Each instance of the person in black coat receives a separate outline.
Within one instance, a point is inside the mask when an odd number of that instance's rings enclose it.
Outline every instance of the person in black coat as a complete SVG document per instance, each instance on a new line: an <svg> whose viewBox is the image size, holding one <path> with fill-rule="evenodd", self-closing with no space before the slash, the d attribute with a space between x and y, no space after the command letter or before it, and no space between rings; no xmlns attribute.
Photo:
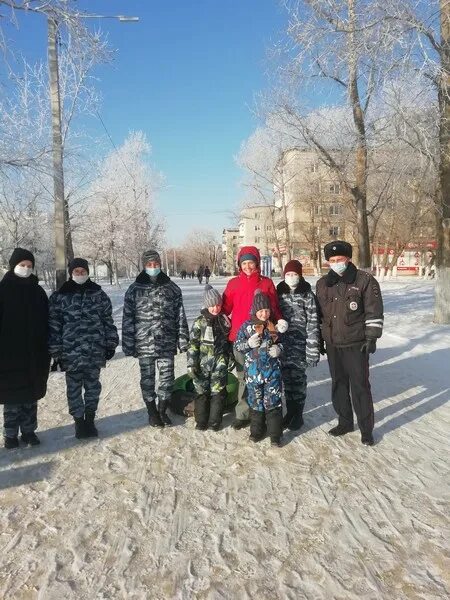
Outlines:
<svg viewBox="0 0 450 600"><path fill-rule="evenodd" d="M41 443L35 433L37 426L37 401L45 396L49 371L50 357L48 350L48 299L36 276L32 272L35 263L33 253L21 248L15 248L9 261L10 270L6 273L0 283L0 404L4 404L4 423L5 447L10 449L19 447L18 433L20 429L22 441L29 446Z"/></svg>

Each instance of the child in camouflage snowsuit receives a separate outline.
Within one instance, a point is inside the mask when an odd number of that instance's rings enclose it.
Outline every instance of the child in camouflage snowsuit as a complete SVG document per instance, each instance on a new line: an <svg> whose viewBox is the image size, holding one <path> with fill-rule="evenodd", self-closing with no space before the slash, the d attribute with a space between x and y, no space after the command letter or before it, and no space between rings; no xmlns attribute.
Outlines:
<svg viewBox="0 0 450 600"><path fill-rule="evenodd" d="M70 279L62 285L60 289L52 294L49 301L49 349L53 358L66 373L67 396L70 415L75 419L75 434L78 439L98 436L94 421L101 391L100 376L100 369L113 357L119 341L117 330L113 322L111 301L99 285L90 280L88 263L85 259L75 258L69 264ZM82 393L84 387L84 399Z"/></svg>
<svg viewBox="0 0 450 600"><path fill-rule="evenodd" d="M173 424L166 411L172 392L174 380L174 358L178 350L186 353L189 337L189 331L184 309L181 289L161 270L161 257L154 249L143 253L142 261L144 269L125 293L122 326L122 348L125 355L138 358L141 372L141 390L148 414L150 426L162 427ZM159 372L158 406L156 406L155 379L157 367Z"/></svg>
<svg viewBox="0 0 450 600"><path fill-rule="evenodd" d="M283 421L283 426L295 431L301 428L303 424L303 413L306 397L307 383L306 366L317 366L320 357L319 346L320 337L318 319L316 299L310 285L302 276L302 264L297 260L291 260L284 267L284 281L280 282L277 287L280 307L283 317L288 322L289 327L283 339L282 375L287 412Z"/></svg>
<svg viewBox="0 0 450 600"><path fill-rule="evenodd" d="M271 440L271 445L280 446L282 434L282 390L280 358L283 348L280 342L280 335L270 320L271 308L269 297L257 289L255 293L251 309L251 319L244 322L238 332L235 344L236 350L244 354L244 374L248 394L247 399L250 409L250 439L255 442L261 440L264 436L266 428Z"/></svg>
<svg viewBox="0 0 450 600"><path fill-rule="evenodd" d="M192 378L197 395L195 402L195 412L196 428L200 430L207 430L209 421L214 431L218 431L222 422L223 406L225 398L231 348L228 337L231 326L229 319L221 312L222 306L222 298L219 292L209 285L205 285L204 307L192 326L187 357L188 371Z"/></svg>

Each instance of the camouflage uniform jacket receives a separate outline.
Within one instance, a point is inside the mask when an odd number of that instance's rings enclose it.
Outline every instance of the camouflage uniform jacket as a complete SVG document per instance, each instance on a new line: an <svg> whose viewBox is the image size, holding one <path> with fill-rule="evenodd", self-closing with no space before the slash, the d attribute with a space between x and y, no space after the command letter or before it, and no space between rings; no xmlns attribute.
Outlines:
<svg viewBox="0 0 450 600"><path fill-rule="evenodd" d="M187 364L188 370L200 371L207 364L213 365L219 361L224 361L228 364L230 353L230 345L228 337L231 326L229 319L222 313L215 317L208 312L205 308L194 322L190 334L190 341L187 356Z"/></svg>
<svg viewBox="0 0 450 600"><path fill-rule="evenodd" d="M358 269L350 262L343 275L339 276L332 270L325 276L318 280L316 287L317 298L320 306L321 314L321 329L323 338L328 345L343 347L354 345L365 341L367 337L375 339L381 337L383 328L383 303L378 282L371 274Z"/></svg>
<svg viewBox="0 0 450 600"><path fill-rule="evenodd" d="M277 343L283 351L283 347L279 340L283 337L276 333L273 324L269 322L263 325L255 319L245 321L238 332L235 344L236 350L244 354L244 372L247 385L255 384L260 385L276 380L281 380L281 374L280 359L271 357L268 351L273 344ZM251 348L248 343L248 339L257 331L261 337L261 345L257 348Z"/></svg>
<svg viewBox="0 0 450 600"><path fill-rule="evenodd" d="M188 349L189 331L184 309L181 290L166 274L161 271L154 281L143 270L125 293L122 326L122 348L125 356L144 357L167 357L175 355L178 348L182 353Z"/></svg>
<svg viewBox="0 0 450 600"><path fill-rule="evenodd" d="M313 366L317 364L320 358L319 347L320 336L317 306L317 301L309 283L302 278L297 286L293 291L284 281L278 284L277 289L280 307L283 317L289 323L289 329L283 336L283 345L284 349L282 361L283 365L302 366L309 365Z"/></svg>
<svg viewBox="0 0 450 600"><path fill-rule="evenodd" d="M106 362L106 351L115 349L119 341L117 330L113 322L111 301L101 287L89 279L84 285L78 285L72 280L65 282L60 289L52 294L49 301L49 349L52 356L60 361L67 371L81 371L86 369L104 367Z"/></svg>

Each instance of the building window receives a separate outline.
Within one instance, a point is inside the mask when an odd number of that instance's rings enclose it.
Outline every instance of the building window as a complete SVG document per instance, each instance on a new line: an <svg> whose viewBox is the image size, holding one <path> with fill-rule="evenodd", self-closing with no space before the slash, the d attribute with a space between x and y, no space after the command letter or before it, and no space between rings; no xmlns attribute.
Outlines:
<svg viewBox="0 0 450 600"><path fill-rule="evenodd" d="M329 208L329 214L332 216L337 216L342 214L342 205L338 204L331 204Z"/></svg>
<svg viewBox="0 0 450 600"><path fill-rule="evenodd" d="M321 205L317 205L316 203L313 208L314 215L316 216L320 215L322 211L321 210Z"/></svg>
<svg viewBox="0 0 450 600"><path fill-rule="evenodd" d="M255 243L260 243L261 239L260 237L255 237Z"/></svg>
<svg viewBox="0 0 450 600"><path fill-rule="evenodd" d="M260 218L260 214L258 213L254 213L254 217L255 219L259 219Z"/></svg>
<svg viewBox="0 0 450 600"><path fill-rule="evenodd" d="M266 225L266 229L267 231L271 231L272 230L272 226L270 225Z"/></svg>
<svg viewBox="0 0 450 600"><path fill-rule="evenodd" d="M318 163L311 163L309 167L309 171L313 173L317 173L318 171L319 166Z"/></svg>
<svg viewBox="0 0 450 600"><path fill-rule="evenodd" d="M338 183L333 183L329 185L329 189L330 193L335 194L340 194L340 184Z"/></svg>
<svg viewBox="0 0 450 600"><path fill-rule="evenodd" d="M333 226L329 228L329 233L330 237L336 238L340 236L340 226Z"/></svg>
<svg viewBox="0 0 450 600"><path fill-rule="evenodd" d="M261 230L261 226L259 225L255 225L254 228L255 231L259 231Z"/></svg>

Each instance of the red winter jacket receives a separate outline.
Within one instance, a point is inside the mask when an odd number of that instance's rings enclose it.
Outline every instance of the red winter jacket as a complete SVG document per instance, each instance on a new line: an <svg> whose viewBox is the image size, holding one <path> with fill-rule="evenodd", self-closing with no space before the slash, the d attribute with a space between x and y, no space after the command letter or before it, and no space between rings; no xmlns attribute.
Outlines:
<svg viewBox="0 0 450 600"><path fill-rule="evenodd" d="M278 298L273 281L269 278L261 275L259 270L260 254L256 247L248 246L243 246L238 253L238 263L240 257L244 254L251 254L257 256L257 270L250 276L248 276L240 270L240 274L229 281L223 294L223 305L222 312L231 317L231 328L229 336L230 341L235 341L239 329L244 322L249 319L255 290L259 289L270 298L272 318L275 322L283 318L279 307Z"/></svg>

